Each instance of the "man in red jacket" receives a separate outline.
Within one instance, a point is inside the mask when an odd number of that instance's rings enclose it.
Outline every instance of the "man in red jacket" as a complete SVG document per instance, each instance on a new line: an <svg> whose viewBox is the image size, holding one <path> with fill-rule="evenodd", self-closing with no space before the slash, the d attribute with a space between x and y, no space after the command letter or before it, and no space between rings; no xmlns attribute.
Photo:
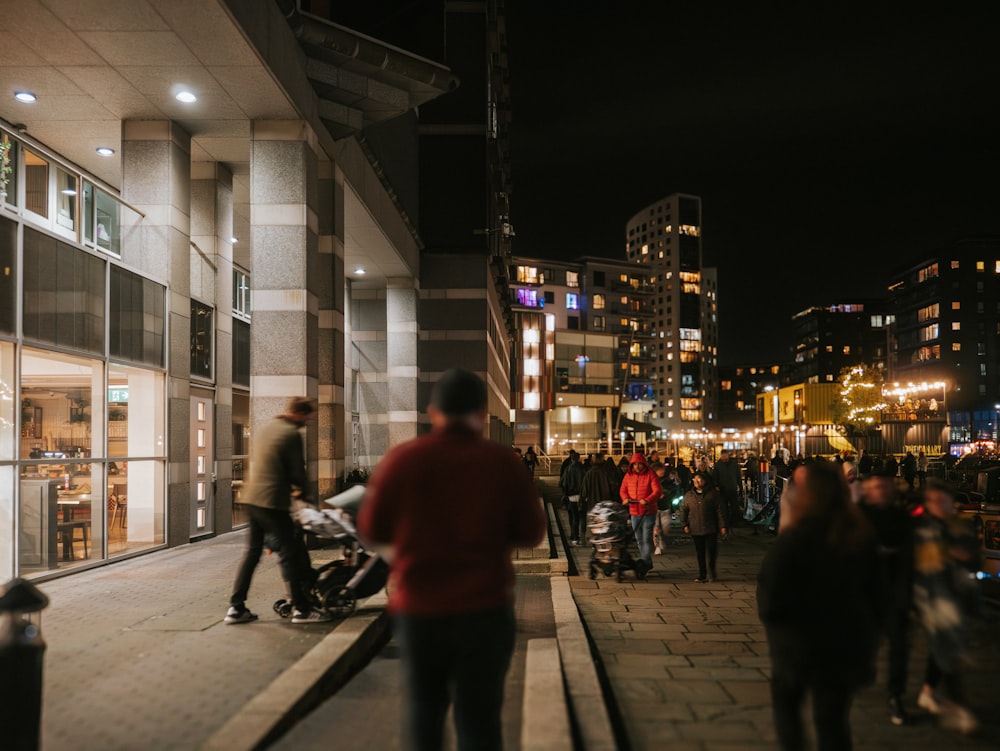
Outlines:
<svg viewBox="0 0 1000 751"><path fill-rule="evenodd" d="M459 749L501 749L501 715L504 681L513 650L515 636L513 547L538 545L546 531L541 501L524 464L509 448L483 438L487 414L487 390L481 378L467 371L456 369L445 372L434 386L428 411L433 431L392 449L379 464L370 479L358 519L359 533L369 543L391 543L394 549L389 609L394 619L394 633L400 645L406 695L406 730L410 748L440 750L447 707L452 703Z"/></svg>
<svg viewBox="0 0 1000 751"><path fill-rule="evenodd" d="M636 452L630 460L629 469L620 487L620 499L628 505L631 523L639 549L640 558L645 561L647 570L652 569L653 541L653 530L657 512L657 502L662 494L662 487L656 474L649 470L646 458L642 453Z"/></svg>

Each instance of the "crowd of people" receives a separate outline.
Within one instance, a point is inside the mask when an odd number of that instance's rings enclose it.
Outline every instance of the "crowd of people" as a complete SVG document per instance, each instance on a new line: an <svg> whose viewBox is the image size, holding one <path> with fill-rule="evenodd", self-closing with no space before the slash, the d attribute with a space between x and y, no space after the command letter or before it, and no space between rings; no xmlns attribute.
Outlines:
<svg viewBox="0 0 1000 751"><path fill-rule="evenodd" d="M918 623L927 638L929 656L915 704L940 720L943 726L969 734L979 725L967 706L960 673L967 658L969 619L977 607L978 542L972 527L957 514L955 489L941 480L927 476L927 457L910 453L897 462L894 457L841 453L833 458L793 456L780 450L763 462L754 454L723 452L714 465L707 456L695 456L689 464L641 451L617 461L600 453L584 458L572 449L559 470L563 501L569 513L571 544L585 542L587 510L600 501L616 500L627 505L639 558L652 568L652 556L661 554L674 519L692 540L698 567L695 583L717 581L718 541L728 539L764 482L781 507L774 520L777 536L764 558L758 577L758 610L771 647L773 718L783 749L802 749L805 736L802 709L806 696L811 694L816 735L823 749L851 749L850 708L857 689L874 681L876 652L883 641L887 642L888 715L894 726L911 722L905 698L912 631Z"/></svg>

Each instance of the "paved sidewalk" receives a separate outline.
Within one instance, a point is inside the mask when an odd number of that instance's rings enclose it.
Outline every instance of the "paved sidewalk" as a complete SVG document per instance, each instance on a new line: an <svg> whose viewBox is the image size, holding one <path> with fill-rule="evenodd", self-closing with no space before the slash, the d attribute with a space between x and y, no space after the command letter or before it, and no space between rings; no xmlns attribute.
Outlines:
<svg viewBox="0 0 1000 751"><path fill-rule="evenodd" d="M41 747L45 751L136 751L196 749L233 716L336 629L341 622L299 626L282 619L270 607L284 591L275 555L264 557L253 580L248 606L261 617L258 622L235 625L222 624L237 566L244 548L244 532L237 532L38 584L52 602L42 614L42 632L48 646L45 656ZM332 551L312 551L314 566L328 559Z"/></svg>
<svg viewBox="0 0 1000 751"><path fill-rule="evenodd" d="M692 580L697 572L693 543L674 529L664 556L654 557L654 570L643 583L627 572L622 583L600 577L593 581L586 578L590 547L570 548L582 576L569 577L573 593L612 690L617 710L632 751L669 748L673 751L710 751L776 748L768 684L770 668L766 638L756 613L756 576L762 557L774 536L764 533L754 536L751 527L740 527L732 541L720 542L719 583L695 584ZM983 725L973 739L940 729L929 717L918 713L914 705L926 658L926 648L918 628L914 627L908 700L917 722L900 729L889 724L886 705L884 653L880 662L878 684L861 692L851 715L857 750L997 749L1000 729L996 686L1000 677L1000 640L996 639L997 623L977 627L975 645L977 661L966 674L971 706ZM547 498L558 497L546 489Z"/></svg>

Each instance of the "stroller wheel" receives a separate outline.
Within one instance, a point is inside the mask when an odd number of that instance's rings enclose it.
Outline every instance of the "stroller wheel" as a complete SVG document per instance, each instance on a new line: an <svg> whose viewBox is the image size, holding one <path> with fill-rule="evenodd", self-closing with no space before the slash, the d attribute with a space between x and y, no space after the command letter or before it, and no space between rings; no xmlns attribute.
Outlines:
<svg viewBox="0 0 1000 751"><path fill-rule="evenodd" d="M279 599L274 602L273 607L274 612L283 618L287 618L291 616L293 608L291 602L285 599Z"/></svg>
<svg viewBox="0 0 1000 751"><path fill-rule="evenodd" d="M336 592L331 590L325 593L323 600L324 607L330 612L340 617L346 617L353 613L356 607L356 598L352 596L343 590Z"/></svg>

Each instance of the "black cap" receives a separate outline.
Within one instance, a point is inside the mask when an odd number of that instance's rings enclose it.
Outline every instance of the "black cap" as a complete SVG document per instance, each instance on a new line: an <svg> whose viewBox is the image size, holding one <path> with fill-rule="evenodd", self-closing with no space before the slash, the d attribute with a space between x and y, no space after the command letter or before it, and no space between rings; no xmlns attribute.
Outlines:
<svg viewBox="0 0 1000 751"><path fill-rule="evenodd" d="M455 368L445 372L434 385L431 394L431 404L446 415L459 417L471 414L487 406L487 392L485 384L478 376L471 372L463 369Z"/></svg>

